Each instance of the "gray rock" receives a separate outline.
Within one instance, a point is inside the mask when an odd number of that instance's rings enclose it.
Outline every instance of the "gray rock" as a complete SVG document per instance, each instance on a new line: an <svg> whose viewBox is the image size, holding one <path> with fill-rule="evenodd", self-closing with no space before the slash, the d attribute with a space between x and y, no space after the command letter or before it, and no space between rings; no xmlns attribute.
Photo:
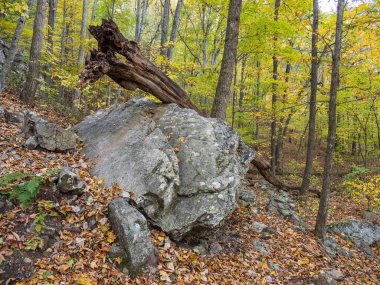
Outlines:
<svg viewBox="0 0 380 285"><path fill-rule="evenodd" d="M297 215L294 209L295 207L295 202L289 198L289 194L281 190L278 192L274 192L270 191L269 201L266 207L267 211L270 212L274 212L279 214L285 218L292 220L294 222L305 229L309 229L311 227L305 222L304 222L302 218Z"/></svg>
<svg viewBox="0 0 380 285"><path fill-rule="evenodd" d="M271 251L268 245L264 242L259 241L255 240L253 243L253 247L259 252L263 255L265 256L271 254Z"/></svg>
<svg viewBox="0 0 380 285"><path fill-rule="evenodd" d="M334 285L339 283L336 281L340 281L344 280L345 276L344 275L340 270L335 269L331 268L333 269L328 269L321 272L317 278L315 279L314 284L319 285Z"/></svg>
<svg viewBox="0 0 380 285"><path fill-rule="evenodd" d="M31 112L25 110L24 114L23 127L23 132L28 136L33 137L37 140L38 146L47 150L54 151L61 151L61 152L73 150L75 149L78 137L74 132L70 130L66 130L60 127L53 123L48 122Z"/></svg>
<svg viewBox="0 0 380 285"><path fill-rule="evenodd" d="M326 274L330 276L335 280L337 281L341 281L344 280L345 276L340 270L335 269L331 268L333 269L329 269L325 271Z"/></svg>
<svg viewBox="0 0 380 285"><path fill-rule="evenodd" d="M20 113L18 113L8 112L6 109L4 113L5 121L10 124L14 124L19 125L17 124L22 124L24 120L24 115Z"/></svg>
<svg viewBox="0 0 380 285"><path fill-rule="evenodd" d="M210 246L210 252L213 254L217 254L221 252L222 252L223 249L221 245L217 242L213 242Z"/></svg>
<svg viewBox="0 0 380 285"><path fill-rule="evenodd" d="M57 188L61 193L67 193L77 195L83 193L84 189L85 189L86 185L85 181L78 176L78 175L67 168L63 168L60 172L58 177Z"/></svg>
<svg viewBox="0 0 380 285"><path fill-rule="evenodd" d="M38 144L37 140L35 136L32 136L30 137L26 140L25 145L27 148L33 150L31 149L36 149L38 145Z"/></svg>
<svg viewBox="0 0 380 285"><path fill-rule="evenodd" d="M331 276L326 273L322 272L324 273L319 274L317 278L314 280L314 284L317 285L336 285L338 284L336 280L334 280Z"/></svg>
<svg viewBox="0 0 380 285"><path fill-rule="evenodd" d="M252 205L254 205L256 201L256 197L255 193L253 189L240 189L238 192L238 203L245 206Z"/></svg>
<svg viewBox="0 0 380 285"><path fill-rule="evenodd" d="M117 235L120 245L126 253L126 259L128 267L132 274L137 274L147 269L154 267L158 264L158 253L152 242L146 219L142 214L130 205L129 205L127 201L122 198L116 198L109 205L109 219L113 229Z"/></svg>
<svg viewBox="0 0 380 285"><path fill-rule="evenodd" d="M3 107L0 107L0 120L5 118L5 111Z"/></svg>
<svg viewBox="0 0 380 285"><path fill-rule="evenodd" d="M339 246L336 239L332 237L326 237L323 242L323 244L326 250L330 257L335 257L338 255L349 257L352 254L348 251Z"/></svg>
<svg viewBox="0 0 380 285"><path fill-rule="evenodd" d="M200 244L197 245L193 247L194 251L202 255L208 255L208 251L206 247L204 246L206 245Z"/></svg>
<svg viewBox="0 0 380 285"><path fill-rule="evenodd" d="M249 163L253 155L252 151L244 145L240 137L222 120L202 117L192 110L179 108L176 104L159 104L145 98L135 98L123 105L102 110L88 117L74 128L83 139L86 146L83 151L91 159L97 162L92 170L94 175L105 178L106 186L116 182L123 190L133 192L133 198L152 221L175 240L179 240L188 235L207 232L219 226L236 207L237 191L241 185Z"/></svg>
<svg viewBox="0 0 380 285"><path fill-rule="evenodd" d="M338 233L342 234L350 240L360 249L366 253L372 256L373 252L370 246L376 243L380 240L380 227L372 223L367 221L355 220L346 220L348 221L339 222L330 226L328 226L327 231L330 232Z"/></svg>
<svg viewBox="0 0 380 285"><path fill-rule="evenodd" d="M363 211L363 213L362 213L364 218L370 221L380 221L380 215L377 214L369 211Z"/></svg>
<svg viewBox="0 0 380 285"><path fill-rule="evenodd" d="M259 234L260 233L266 230L267 228L268 230L268 226L262 223L254 221L252 225L252 228L254 232Z"/></svg>

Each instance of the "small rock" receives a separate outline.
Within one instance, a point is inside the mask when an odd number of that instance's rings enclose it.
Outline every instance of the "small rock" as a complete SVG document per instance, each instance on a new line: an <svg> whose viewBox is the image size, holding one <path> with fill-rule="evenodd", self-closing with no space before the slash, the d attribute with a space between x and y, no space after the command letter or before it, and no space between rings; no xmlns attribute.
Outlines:
<svg viewBox="0 0 380 285"><path fill-rule="evenodd" d="M68 168L64 168L59 174L59 178L57 184L57 189L62 193L77 194L82 194L84 190L86 186L86 182L82 179L76 174L69 169Z"/></svg>
<svg viewBox="0 0 380 285"><path fill-rule="evenodd" d="M268 226L262 223L255 221L254 221L252 225L252 228L254 232L259 234L260 233L266 230L267 228L268 230Z"/></svg>
<svg viewBox="0 0 380 285"><path fill-rule="evenodd" d="M319 274L319 276L314 280L314 284L317 285L336 285L338 284L336 280L335 280L329 275L323 272L324 273Z"/></svg>
<svg viewBox="0 0 380 285"><path fill-rule="evenodd" d="M223 249L221 245L217 242L213 242L210 246L210 252L214 254L216 254L220 253Z"/></svg>
<svg viewBox="0 0 380 285"><path fill-rule="evenodd" d="M274 283L274 278L273 277L268 275L269 276L265 276L265 279L267 283Z"/></svg>
<svg viewBox="0 0 380 285"><path fill-rule="evenodd" d="M91 216L91 217L87 219L88 228L91 230L95 228L96 224L96 220L95 216Z"/></svg>
<svg viewBox="0 0 380 285"><path fill-rule="evenodd" d="M117 235L120 244L126 253L126 259L128 266L132 274L138 274L145 269L156 267L158 263L158 256L157 249L154 247L145 217L128 203L124 198L118 198L111 201L109 205L109 220L113 229Z"/></svg>
<svg viewBox="0 0 380 285"><path fill-rule="evenodd" d="M268 255L272 253L271 252L268 245L266 243L259 241L254 241L253 244L254 248L262 254L264 255Z"/></svg>
<svg viewBox="0 0 380 285"><path fill-rule="evenodd" d="M3 119L4 119L5 115L5 111L3 107L0 107L0 120Z"/></svg>
<svg viewBox="0 0 380 285"><path fill-rule="evenodd" d="M199 244L195 246L194 245L193 250L196 252L202 255L208 255L208 251L204 245L203 244Z"/></svg>
<svg viewBox="0 0 380 285"><path fill-rule="evenodd" d="M238 191L238 203L245 206L252 205L254 204L256 200L256 196L254 191L253 190L253 189L244 189Z"/></svg>
<svg viewBox="0 0 380 285"><path fill-rule="evenodd" d="M33 150L31 149L36 149L38 145L38 143L36 137L32 136L30 137L26 140L25 145L28 149Z"/></svg>
<svg viewBox="0 0 380 285"><path fill-rule="evenodd" d="M364 218L370 221L380 221L380 215L374 213L369 211L363 211L362 215L363 215Z"/></svg>
<svg viewBox="0 0 380 285"><path fill-rule="evenodd" d="M24 120L24 115L20 113L12 113L5 110L4 115L6 122L10 124L21 124Z"/></svg>
<svg viewBox="0 0 380 285"><path fill-rule="evenodd" d="M337 281L341 281L344 280L345 276L344 275L340 270L334 269L328 269L330 270L326 270L325 273L332 277L333 279Z"/></svg>
<svg viewBox="0 0 380 285"><path fill-rule="evenodd" d="M277 272L281 270L280 269L279 265L275 263L269 262L268 264L268 268L272 270Z"/></svg>
<svg viewBox="0 0 380 285"><path fill-rule="evenodd" d="M32 260L30 258L26 257L22 260L26 263L32 263Z"/></svg>

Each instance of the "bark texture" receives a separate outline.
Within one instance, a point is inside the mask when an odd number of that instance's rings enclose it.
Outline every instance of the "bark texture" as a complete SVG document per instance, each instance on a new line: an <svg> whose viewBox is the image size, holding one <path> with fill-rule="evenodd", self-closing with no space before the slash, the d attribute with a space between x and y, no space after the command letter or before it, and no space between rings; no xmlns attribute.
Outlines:
<svg viewBox="0 0 380 285"><path fill-rule="evenodd" d="M276 53L274 53L273 56L273 83L272 87L273 91L272 98L272 116L273 116L271 124L271 168L273 173L275 173L276 169L276 136L277 118L276 114L277 110L276 111L277 99L277 94L278 66L278 61ZM274 17L274 21L276 22L278 21L279 9L281 4L281 0L276 0L275 3ZM273 40L274 51L275 49L276 51L277 39L277 34L276 31Z"/></svg>
<svg viewBox="0 0 380 285"><path fill-rule="evenodd" d="M29 104L33 102L38 86L38 80L40 69L40 57L42 45L44 24L46 14L47 0L37 0L37 8L35 17L34 21L33 30L32 42L30 52L30 59L29 68L24 87L20 97L20 99Z"/></svg>
<svg viewBox="0 0 380 285"><path fill-rule="evenodd" d="M318 50L317 46L318 40L318 29L319 15L318 0L313 0L313 23L312 44L311 57L312 55L311 78L311 91L310 95L309 116L309 124L308 139L307 148L306 163L302 182L301 189L301 195L306 198L309 186L313 168L313 164L315 136L316 112L316 100L318 81Z"/></svg>
<svg viewBox="0 0 380 285"><path fill-rule="evenodd" d="M234 69L234 65L237 52L240 19L242 0L230 0L226 32L225 42L223 55L220 73L218 83L211 113L211 117L225 119L226 111L228 102L230 95L230 89L232 81Z"/></svg>
<svg viewBox="0 0 380 285"><path fill-rule="evenodd" d="M333 156L335 148L336 134L336 126L337 122L336 113L336 102L337 92L339 85L339 69L340 59L343 28L343 17L345 1L343 0L338 0L336 26L335 40L332 64L332 72L330 89L329 110L328 133L327 147L325 159L321 196L315 229L315 233L319 238L324 238L326 233L326 228L328 204L331 182L331 173L333 161Z"/></svg>
<svg viewBox="0 0 380 285"><path fill-rule="evenodd" d="M183 4L184 0L178 0L176 8L174 15L171 33L170 38L170 45L167 52L167 57L170 59L172 59L174 48L174 43L176 39L180 21L180 17L181 11Z"/></svg>
<svg viewBox="0 0 380 285"><path fill-rule="evenodd" d="M165 0L163 9L162 20L161 40L161 54L166 57L167 55L167 50L166 46L168 38L169 22L170 4L170 0Z"/></svg>
<svg viewBox="0 0 380 285"><path fill-rule="evenodd" d="M81 73L78 87L82 88L91 83L95 82L104 75L107 75L122 87L129 90L134 90L138 88L153 95L165 103L175 103L181 107L193 109L200 113L195 104L188 98L184 90L183 90L165 74L146 58L142 55L135 41L129 41L122 35L117 26L112 20L103 20L102 26L90 26L90 32L98 42L98 51L92 51L90 59L85 68ZM125 57L125 61L117 58L116 53Z"/></svg>

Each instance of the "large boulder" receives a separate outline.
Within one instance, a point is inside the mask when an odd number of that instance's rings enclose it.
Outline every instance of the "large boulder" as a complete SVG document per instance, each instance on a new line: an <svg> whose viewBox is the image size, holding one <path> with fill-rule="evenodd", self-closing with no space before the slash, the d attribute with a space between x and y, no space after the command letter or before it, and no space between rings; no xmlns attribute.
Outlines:
<svg viewBox="0 0 380 285"><path fill-rule="evenodd" d="M350 220L339 222L335 224L328 226L327 230L330 232L342 234L347 238L353 242L356 246L367 254L372 255L373 252L370 246L375 244L380 241L380 227L370 222L366 221L352 219Z"/></svg>
<svg viewBox="0 0 380 285"><path fill-rule="evenodd" d="M128 268L131 274L137 274L146 269L153 268L158 264L158 253L152 242L146 219L139 211L134 208L123 198L118 198L111 201L109 205L109 219L113 229L116 233L120 244L124 251Z"/></svg>
<svg viewBox="0 0 380 285"><path fill-rule="evenodd" d="M25 110L23 120L23 129L24 133L28 136L29 141L27 143L28 148L31 140L35 141L34 145L50 151L57 151L61 152L75 150L78 138L74 131L64 129L60 127L53 123L48 122L32 112L26 111Z"/></svg>
<svg viewBox="0 0 380 285"><path fill-rule="evenodd" d="M84 153L97 162L92 171L94 175L105 178L105 184L117 183L123 189L133 193L132 197L138 205L154 223L176 240L180 240L188 234L215 228L236 208L237 191L240 187L253 153L242 141L240 137L223 120L202 117L193 110L180 108L174 104L160 104L145 98L135 98L123 105L102 110L88 117L74 128L80 134L85 144Z"/></svg>

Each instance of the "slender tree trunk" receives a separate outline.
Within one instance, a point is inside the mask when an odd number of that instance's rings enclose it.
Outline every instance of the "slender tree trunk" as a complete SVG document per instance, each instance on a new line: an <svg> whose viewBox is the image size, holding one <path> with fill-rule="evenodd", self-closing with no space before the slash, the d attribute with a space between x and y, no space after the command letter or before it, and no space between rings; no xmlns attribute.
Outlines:
<svg viewBox="0 0 380 285"><path fill-rule="evenodd" d="M318 81L318 50L317 46L318 40L319 9L318 4L318 0L313 0L313 17L312 40L312 47L311 54L312 58L311 75L311 91L310 95L309 116L309 125L308 138L306 159L306 163L304 171L300 194L306 199L313 169L313 160L314 154L315 134L316 112L316 101Z"/></svg>
<svg viewBox="0 0 380 285"><path fill-rule="evenodd" d="M78 66L79 68L83 66L85 58L85 43L87 36L88 16L89 0L83 0L82 17L81 27L80 42L79 52L78 61ZM82 92L78 89L76 89L75 93L75 97L77 101L77 105L79 106L81 102L81 98Z"/></svg>
<svg viewBox="0 0 380 285"><path fill-rule="evenodd" d="M49 3L48 24L48 37L47 35L48 48L47 48L49 56L52 57L53 55L53 49L54 45L53 36L55 28L56 14L57 12L58 0L49 0L48 5ZM46 74L45 77L45 81L48 86L52 85L51 84L51 76L50 71L51 73L52 62L49 60L45 67Z"/></svg>
<svg viewBox="0 0 380 285"><path fill-rule="evenodd" d="M271 134L271 169L273 173L274 175L276 171L276 131L277 117L276 112L277 112L276 108L277 100L277 91L278 69L278 61L276 51L275 52L273 56L273 81L274 81L272 86L273 90L272 99L272 111ZM281 4L281 0L276 0L275 3L274 21L277 22L278 20L279 8ZM274 43L274 50L276 50L277 41L277 38L276 31L273 39Z"/></svg>
<svg viewBox="0 0 380 285"><path fill-rule="evenodd" d="M242 4L242 0L230 0L226 32L225 42L223 55L221 67L216 93L212 107L211 116L224 119L225 118L228 101L230 94L230 89L232 81L234 65L235 57L236 59L238 40L241 8Z"/></svg>
<svg viewBox="0 0 380 285"><path fill-rule="evenodd" d="M261 82L261 78L260 63L258 55L256 55L256 63L257 71L256 86L256 90L255 94L256 102L255 107L256 105L256 111L259 111L260 90ZM257 152L258 148L258 144L260 137L260 130L259 119L260 118L256 117L255 128L255 139L257 143L256 144L255 149Z"/></svg>
<svg viewBox="0 0 380 285"><path fill-rule="evenodd" d="M139 43L140 41L140 35L139 35L141 27L141 0L137 0L136 6L137 4L136 11L136 18L135 35L135 42Z"/></svg>
<svg viewBox="0 0 380 285"><path fill-rule="evenodd" d="M98 0L94 0L93 3L91 17L91 22L90 22L92 25L95 19L95 15L97 6Z"/></svg>
<svg viewBox="0 0 380 285"><path fill-rule="evenodd" d="M245 80L245 70L248 57L249 56L244 56L242 62L241 73L240 84L239 101L239 107L241 110L243 103L243 102L245 95L245 88L244 84Z"/></svg>
<svg viewBox="0 0 380 285"><path fill-rule="evenodd" d="M236 88L237 80L237 69L238 61L236 56L234 66L234 78L233 83L234 89L233 94L232 111L232 121L231 125L232 129L234 129L235 121L235 116L236 108L235 108L237 96Z"/></svg>
<svg viewBox="0 0 380 285"><path fill-rule="evenodd" d="M63 5L62 24L62 28L60 44L60 69L62 70L65 58L66 50L65 46L66 36L67 27L66 18L67 11L66 10L66 0L64 0ZM59 87L59 95L61 100L65 99L64 98L64 88L61 83Z"/></svg>
<svg viewBox="0 0 380 285"><path fill-rule="evenodd" d="M161 55L167 57L167 48L165 47L167 43L168 36L169 20L170 4L170 0L165 0L163 10L162 20L161 39Z"/></svg>
<svg viewBox="0 0 380 285"><path fill-rule="evenodd" d="M279 126L277 132L276 144L275 149L275 166L276 170L281 168L280 163L281 163L282 149L283 143L284 131L285 129L283 124L284 122L284 118L282 118L281 117ZM289 75L291 71L291 66L290 62L287 62L285 70L285 83L287 84L289 81ZM283 100L285 101L286 95L287 90L286 89L283 96ZM293 44L290 45L293 46Z"/></svg>
<svg viewBox="0 0 380 285"><path fill-rule="evenodd" d="M0 92L2 92L5 86L5 81L6 77L11 70L14 59L18 49L18 45L24 26L29 14L32 9L34 2L34 0L29 0L27 6L28 4L28 8L20 18L15 30L11 44L10 48L6 56L3 66L2 71L0 71Z"/></svg>
<svg viewBox="0 0 380 285"><path fill-rule="evenodd" d="M174 16L173 21L173 23L170 38L170 45L167 52L167 55L169 59L172 59L174 47L174 45L179 27L181 10L183 5L184 0L178 0Z"/></svg>
<svg viewBox="0 0 380 285"><path fill-rule="evenodd" d="M79 54L78 61L78 65L81 66L84 64L85 54L85 41L87 36L88 20L88 15L89 1L87 0L83 0L82 20L81 27L80 41Z"/></svg>
<svg viewBox="0 0 380 285"><path fill-rule="evenodd" d="M333 54L331 84L330 89L329 112L328 133L327 148L326 152L321 195L318 213L315 228L315 233L319 238L324 238L326 233L326 224L327 220L328 204L330 189L332 167L334 150L335 149L336 129L336 100L339 83L339 69L341 49L343 26L343 17L345 1L343 0L338 0L337 11L336 28L334 50Z"/></svg>
<svg viewBox="0 0 380 285"><path fill-rule="evenodd" d="M30 59L29 68L24 87L20 97L20 99L29 104L33 102L38 86L38 82L40 70L40 57L42 45L43 37L44 22L46 13L47 0L37 0L37 8L35 17L34 21L32 41L30 52Z"/></svg>

